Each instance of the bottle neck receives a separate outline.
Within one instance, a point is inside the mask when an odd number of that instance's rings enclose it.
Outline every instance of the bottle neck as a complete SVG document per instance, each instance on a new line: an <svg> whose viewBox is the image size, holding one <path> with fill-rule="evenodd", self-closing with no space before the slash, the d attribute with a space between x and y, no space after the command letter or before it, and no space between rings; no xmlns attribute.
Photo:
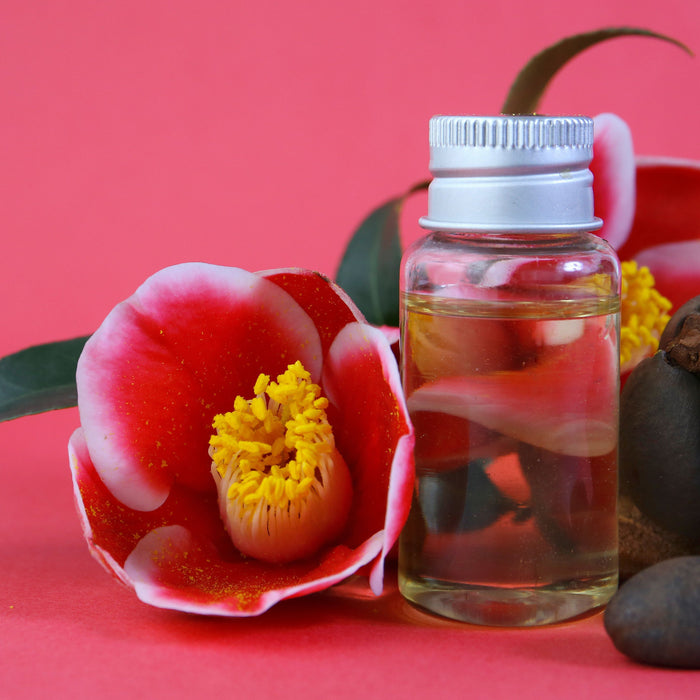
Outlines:
<svg viewBox="0 0 700 700"><path fill-rule="evenodd" d="M437 176L430 184L428 198L428 215L420 220L421 227L431 230L548 233L598 230L603 222L593 215L592 173L585 167L577 170L520 172L516 174L466 174L462 172Z"/></svg>

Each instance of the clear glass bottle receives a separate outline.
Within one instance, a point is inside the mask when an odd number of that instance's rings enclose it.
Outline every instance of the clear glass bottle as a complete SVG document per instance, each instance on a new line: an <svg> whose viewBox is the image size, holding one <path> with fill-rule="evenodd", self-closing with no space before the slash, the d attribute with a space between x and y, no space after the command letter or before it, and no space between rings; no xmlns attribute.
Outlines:
<svg viewBox="0 0 700 700"><path fill-rule="evenodd" d="M592 176L588 168L592 156L593 120L581 117L502 116L498 117L434 117L430 125L431 171L434 177L429 190L428 215L420 224L432 232L404 253L401 286L402 377L407 401L416 432L416 485L409 519L400 539L399 586L406 599L431 612L472 623L501 626L525 626L552 623L584 615L604 605L617 588L617 438L618 434L620 270L614 250L593 232L603 223L593 215Z"/></svg>

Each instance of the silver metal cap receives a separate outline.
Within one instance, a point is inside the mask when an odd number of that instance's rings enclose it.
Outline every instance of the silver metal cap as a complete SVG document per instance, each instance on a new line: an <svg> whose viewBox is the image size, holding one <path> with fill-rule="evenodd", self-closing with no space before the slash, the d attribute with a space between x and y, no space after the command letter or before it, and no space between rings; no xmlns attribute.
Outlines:
<svg viewBox="0 0 700 700"><path fill-rule="evenodd" d="M602 221L593 215L592 175L588 167L592 157L593 123L591 118L574 116L436 116L430 120L430 170L434 177L429 188L428 215L420 219L421 226L432 230L481 231L549 231L594 230L600 228Z"/></svg>

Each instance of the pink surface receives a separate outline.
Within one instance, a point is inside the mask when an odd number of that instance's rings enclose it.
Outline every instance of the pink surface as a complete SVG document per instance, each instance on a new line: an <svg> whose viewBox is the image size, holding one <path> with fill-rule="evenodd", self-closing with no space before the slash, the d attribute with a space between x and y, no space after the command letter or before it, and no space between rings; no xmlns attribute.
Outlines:
<svg viewBox="0 0 700 700"><path fill-rule="evenodd" d="M657 3L620 0L584 5L542 0L515 12L512 0L477 4L364 0L348 3L272 1L120 2L10 0L1 4L0 212L3 228L0 268L0 356L38 342L91 333L110 310L158 268L193 259L256 270L303 265L333 275L350 233L370 208L427 176L427 121L434 113L497 112L513 77L531 55L565 35L611 25L636 25L671 34L700 52L700 4L690 0ZM147 607L103 573L87 552L72 501L65 443L79 419L73 410L0 425L0 697L153 696L191 697L211 691L260 697L454 696L529 697L689 697L698 690L698 674L640 667L619 656L605 635L599 617L573 625L533 631L483 630L430 619L407 608L391 585L383 599L358 600L347 590L286 602L257 619L228 621L173 614ZM700 142L693 131L700 106L700 63L661 41L622 39L584 53L554 81L542 111L584 113L616 112L629 122L638 153L700 159ZM425 211L419 197L405 211L410 222Z"/></svg>
<svg viewBox="0 0 700 700"><path fill-rule="evenodd" d="M507 698L591 698L697 697L698 672L649 668L632 663L616 651L604 631L600 615L574 624L533 630L500 630L474 627L431 618L410 608L395 590L393 572L388 572L386 593L379 599L368 594L365 582L278 604L260 617L234 620L196 616L150 608L111 578L91 559L83 542L68 483L63 442L78 416L72 411L20 420L2 427L3 488L0 515L0 560L3 564L0 603L0 696L4 698L41 698L202 697L211 692L234 698L427 698L480 697Z"/></svg>

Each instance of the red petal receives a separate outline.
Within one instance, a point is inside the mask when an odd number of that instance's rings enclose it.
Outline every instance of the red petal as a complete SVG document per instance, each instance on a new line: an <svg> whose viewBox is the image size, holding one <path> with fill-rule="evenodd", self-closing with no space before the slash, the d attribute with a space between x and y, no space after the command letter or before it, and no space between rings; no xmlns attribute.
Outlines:
<svg viewBox="0 0 700 700"><path fill-rule="evenodd" d="M133 296L115 308L86 345L78 366L77 379L80 413L90 455L101 478L116 497L131 508L152 511L164 502L174 481L207 492L212 486L207 449L213 415L231 409L236 394L249 395L260 371L276 376L298 359L318 379L322 357L318 334L311 319L281 287L245 270L194 263L163 269L147 280Z"/></svg>
<svg viewBox="0 0 700 700"><path fill-rule="evenodd" d="M700 162L665 158L647 158L637 159L637 208L633 226L629 239L619 251L620 258L624 260L636 260L639 264L648 266L655 278L658 290L671 301L676 308L700 293L700 249L697 244L700 216Z"/></svg>
<svg viewBox="0 0 700 700"><path fill-rule="evenodd" d="M626 243L618 250L621 260L635 259L639 251L663 243L697 239L700 216L700 162L665 158L638 158L636 173L637 200L635 217L631 233Z"/></svg>
<svg viewBox="0 0 700 700"><path fill-rule="evenodd" d="M397 365L387 340L381 331L366 324L348 324L338 335L329 352L323 376L323 389L330 401L329 418L334 428L337 446L351 470L355 495L344 542L350 546L355 546L383 530L384 534L382 553L375 563L369 580L375 594L381 591L384 558L398 537L409 511L414 476L413 451L414 436L402 392Z"/></svg>
<svg viewBox="0 0 700 700"><path fill-rule="evenodd" d="M284 289L307 313L312 319L320 335L324 356L338 332L349 322L364 321L362 314L345 292L328 278L316 272L299 269L259 271L257 274L265 277Z"/></svg>
<svg viewBox="0 0 700 700"><path fill-rule="evenodd" d="M80 518L83 533L87 541L89 549L96 560L110 573L123 582L127 580L123 568L123 563L133 547L131 531L137 532L139 528L137 522L126 528L130 533L124 538L121 521L127 509L112 497L99 479L89 458L82 428L78 428L71 436L68 448L75 501ZM104 529L107 535L106 541L96 534L92 521L97 521L98 525L103 522L110 524ZM120 523L118 527L110 526L116 521Z"/></svg>
<svg viewBox="0 0 700 700"><path fill-rule="evenodd" d="M176 484L164 504L156 510L147 512L132 510L116 499L100 479L87 451L83 428L78 428L71 437L69 447L75 498L81 518L82 528L92 553L110 572L123 580L123 565L139 539L156 527L173 524L184 524L229 556L234 556L235 552L219 518L215 489L204 495Z"/></svg>
<svg viewBox="0 0 700 700"><path fill-rule="evenodd" d="M700 294L700 240L690 240L659 245L643 250L636 254L635 259L640 266L648 266L655 279L655 285L659 292L672 302L674 309L678 308L692 298Z"/></svg>
<svg viewBox="0 0 700 700"><path fill-rule="evenodd" d="M330 549L317 561L276 566L265 565L251 559L232 562L220 560L207 542L197 538L184 527L175 525L156 529L141 540L127 560L124 569L140 600L155 606L195 613L230 616L247 616L260 614L281 600L322 590L342 581L376 556L381 547L380 537L376 536L354 550L341 546Z"/></svg>
<svg viewBox="0 0 700 700"><path fill-rule="evenodd" d="M598 234L605 238L614 248L619 248L628 237L635 211L635 167L633 145L630 129L622 119L613 114L601 114L594 118L595 137L594 146L594 155L590 168L594 175L593 189L594 193L595 214L603 220L603 227Z"/></svg>

